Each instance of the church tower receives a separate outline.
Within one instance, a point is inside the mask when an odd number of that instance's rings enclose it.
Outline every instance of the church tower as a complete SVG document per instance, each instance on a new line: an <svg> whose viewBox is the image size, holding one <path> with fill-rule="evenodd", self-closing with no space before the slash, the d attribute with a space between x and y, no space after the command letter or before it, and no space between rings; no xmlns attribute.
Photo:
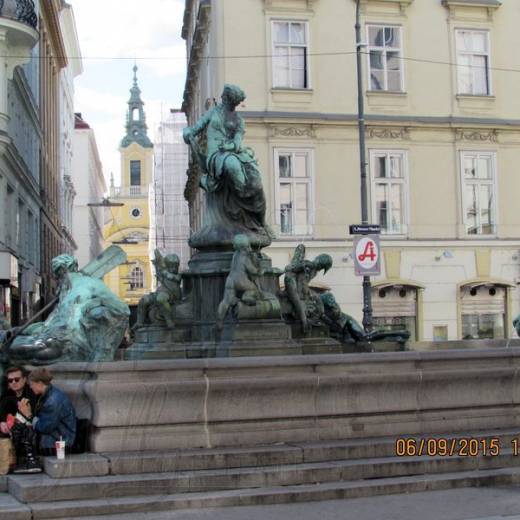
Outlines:
<svg viewBox="0 0 520 520"><path fill-rule="evenodd" d="M128 255L127 263L112 271L106 277L105 282L119 297L129 305L132 313L131 322L135 321L137 305L141 297L150 291L152 285L149 255L149 186L152 180L153 156L153 145L148 136L145 112L137 77L137 66L133 66L133 84L131 88L125 127L126 131L119 148L121 159L121 184L118 188L111 183L110 199L118 206L110 207L109 219L105 225L105 240L110 243L120 245Z"/></svg>

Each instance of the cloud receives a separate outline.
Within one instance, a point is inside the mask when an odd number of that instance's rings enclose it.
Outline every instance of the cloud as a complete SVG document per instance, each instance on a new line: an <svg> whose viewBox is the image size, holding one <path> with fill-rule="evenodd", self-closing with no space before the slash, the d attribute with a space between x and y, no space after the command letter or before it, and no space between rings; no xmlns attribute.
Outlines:
<svg viewBox="0 0 520 520"><path fill-rule="evenodd" d="M138 75L145 107L149 135L152 140L163 113L166 118L170 107L180 107L186 71L185 44L180 35L184 9L184 0L72 0L68 0L73 7L85 72L75 80L75 110L80 112L94 130L107 183L112 171L118 184L120 176L120 159L118 147L125 132L124 127L132 75L131 68L136 57L139 68Z"/></svg>
<svg viewBox="0 0 520 520"><path fill-rule="evenodd" d="M71 0L75 14L82 54L87 59L127 59L153 57L160 53L162 57L169 56L175 58L181 63L182 56L177 53L172 55L172 43L180 38L184 6L183 0L121 0Z"/></svg>
<svg viewBox="0 0 520 520"><path fill-rule="evenodd" d="M128 95L127 95L126 91L124 95L118 95L89 88L82 86L78 86L75 90L75 97L76 105L81 106L84 112L97 111L109 115L120 115L125 109Z"/></svg>
<svg viewBox="0 0 520 520"><path fill-rule="evenodd" d="M137 52L137 56L143 57L137 62L148 68L160 78L164 78L172 76L179 76L185 79L186 71L186 62L185 55L186 53L184 44L178 43L177 45L173 45L162 47L155 49L142 49Z"/></svg>

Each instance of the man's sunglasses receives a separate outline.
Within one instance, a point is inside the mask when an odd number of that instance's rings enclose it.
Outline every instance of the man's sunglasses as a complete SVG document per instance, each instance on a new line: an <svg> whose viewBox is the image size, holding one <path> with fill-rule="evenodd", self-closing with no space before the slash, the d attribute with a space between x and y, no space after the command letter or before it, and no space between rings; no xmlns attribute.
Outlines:
<svg viewBox="0 0 520 520"><path fill-rule="evenodd" d="M7 381L9 384L15 382L13 383L17 383L23 378L21 377L15 377L13 378L7 378Z"/></svg>

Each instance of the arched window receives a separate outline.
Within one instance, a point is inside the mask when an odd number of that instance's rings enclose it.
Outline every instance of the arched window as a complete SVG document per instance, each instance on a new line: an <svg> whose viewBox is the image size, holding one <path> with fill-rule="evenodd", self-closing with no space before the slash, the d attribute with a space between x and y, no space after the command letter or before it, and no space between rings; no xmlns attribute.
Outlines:
<svg viewBox="0 0 520 520"><path fill-rule="evenodd" d="M134 108L132 111L132 120L134 121L138 121L139 119L139 110L138 108Z"/></svg>
<svg viewBox="0 0 520 520"><path fill-rule="evenodd" d="M132 269L130 276L130 282L129 286L131 291L145 288L144 287L144 272L142 268L137 266Z"/></svg>

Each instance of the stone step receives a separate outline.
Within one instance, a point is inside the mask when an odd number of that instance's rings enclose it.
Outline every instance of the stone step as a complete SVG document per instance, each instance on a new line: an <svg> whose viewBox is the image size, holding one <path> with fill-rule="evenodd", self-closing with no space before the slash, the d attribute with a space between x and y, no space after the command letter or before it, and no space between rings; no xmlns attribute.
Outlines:
<svg viewBox="0 0 520 520"><path fill-rule="evenodd" d="M196 470L267 466L274 466L299 463L386 457L396 456L396 437L379 437L375 438L349 439L343 440L269 445L271 446L205 449L182 449L169 451L145 452L127 452L96 454L72 455L60 461L55 458L45 458L45 472L53 478L68 478L73 477L154 473ZM431 435L427 438L459 438L498 439L502 449L511 448L511 439L520 437L518 430L492 430L469 434L463 433L444 435Z"/></svg>
<svg viewBox="0 0 520 520"><path fill-rule="evenodd" d="M172 473L148 473L137 476L133 474L61 479L54 479L45 474L31 475L13 475L8 477L8 489L10 494L23 503L36 502L93 499L145 495L153 495L253 488L257 488L367 479L377 479L408 475L430 474L514 467L520 465L520 457L513 456L510 451L504 450L500 456L492 457L429 457L425 456L409 457L389 457L291 464L273 466L187 471L180 471Z"/></svg>
<svg viewBox="0 0 520 520"><path fill-rule="evenodd" d="M343 482L339 481L315 484L267 487L255 489L239 489L191 493L187 494L169 494L86 500L73 500L57 502L35 502L29 504L34 520L47 519L74 519L81 518L94 520L101 515L103 520L120 519L134 520L155 517L142 514L164 511L252 505L260 505L355 498L389 494L421 492L456 488L498 485L515 485L520 483L520 468L409 476Z"/></svg>
<svg viewBox="0 0 520 520"><path fill-rule="evenodd" d="M29 507L25 504L22 504L13 497L5 492L0 492L0 520L32 520L31 511Z"/></svg>

